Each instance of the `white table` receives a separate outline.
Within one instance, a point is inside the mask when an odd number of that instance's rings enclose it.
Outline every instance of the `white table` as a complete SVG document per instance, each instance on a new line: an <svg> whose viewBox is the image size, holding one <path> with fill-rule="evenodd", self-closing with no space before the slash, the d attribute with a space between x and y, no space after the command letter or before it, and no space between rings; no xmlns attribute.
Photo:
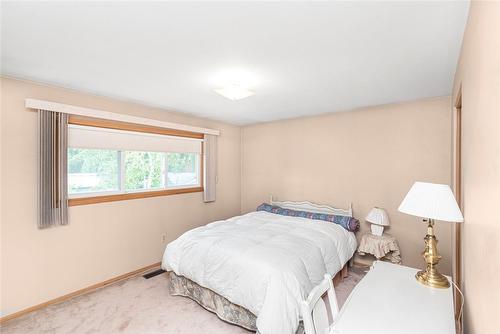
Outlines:
<svg viewBox="0 0 500 334"><path fill-rule="evenodd" d="M371 269L355 288L343 306L331 332L337 334L445 334L455 334L454 308L453 303L452 288L442 289L429 288L417 282L415 276L417 269L380 261L376 261Z"/></svg>

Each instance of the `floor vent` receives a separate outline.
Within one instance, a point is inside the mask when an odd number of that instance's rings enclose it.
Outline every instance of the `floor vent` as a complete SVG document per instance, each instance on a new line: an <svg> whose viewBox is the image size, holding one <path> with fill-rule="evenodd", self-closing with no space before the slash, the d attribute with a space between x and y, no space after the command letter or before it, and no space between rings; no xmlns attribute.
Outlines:
<svg viewBox="0 0 500 334"><path fill-rule="evenodd" d="M161 269L159 269L145 274L142 276L146 279L148 279L156 276L161 274L165 272L165 270Z"/></svg>

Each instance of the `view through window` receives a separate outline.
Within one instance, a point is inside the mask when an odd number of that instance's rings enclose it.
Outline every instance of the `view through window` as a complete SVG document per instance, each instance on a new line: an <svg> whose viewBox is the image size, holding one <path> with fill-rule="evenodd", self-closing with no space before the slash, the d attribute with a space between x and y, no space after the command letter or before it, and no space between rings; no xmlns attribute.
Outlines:
<svg viewBox="0 0 500 334"><path fill-rule="evenodd" d="M93 193L122 193L151 190L174 189L185 187L195 187L200 185L199 154L193 153L178 153L131 151L124 151L101 149L68 148L68 189L70 195L79 195Z"/></svg>

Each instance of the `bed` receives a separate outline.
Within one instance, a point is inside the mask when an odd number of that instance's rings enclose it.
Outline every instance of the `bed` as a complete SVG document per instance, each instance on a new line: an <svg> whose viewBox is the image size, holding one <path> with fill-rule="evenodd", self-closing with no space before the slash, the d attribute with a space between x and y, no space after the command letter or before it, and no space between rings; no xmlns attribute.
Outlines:
<svg viewBox="0 0 500 334"><path fill-rule="evenodd" d="M312 288L322 280L325 273L338 277L344 275L346 266L356 250L357 243L354 233L337 224L327 221L278 214L265 211L256 211L196 228L185 233L166 246L161 267L170 272L170 293L189 297L224 320L263 334L292 334L301 332L300 319L300 301L306 297ZM306 202L278 202L271 200L271 206L289 210L347 217L352 217L352 209L345 210Z"/></svg>

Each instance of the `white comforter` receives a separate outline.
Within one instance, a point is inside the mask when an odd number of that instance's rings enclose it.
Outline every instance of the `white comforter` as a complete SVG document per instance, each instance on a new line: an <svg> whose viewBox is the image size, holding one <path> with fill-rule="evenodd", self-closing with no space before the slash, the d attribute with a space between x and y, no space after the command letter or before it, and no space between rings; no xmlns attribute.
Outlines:
<svg viewBox="0 0 500 334"><path fill-rule="evenodd" d="M189 231L167 245L163 258L162 267L166 270L171 270L223 296L233 303L245 307L257 316L257 328L261 334L294 334L298 326L300 315L300 301L306 297L312 288L321 281L325 273L335 275L355 253L356 241L354 234L333 223L303 218L283 216L260 211L212 223Z"/></svg>

